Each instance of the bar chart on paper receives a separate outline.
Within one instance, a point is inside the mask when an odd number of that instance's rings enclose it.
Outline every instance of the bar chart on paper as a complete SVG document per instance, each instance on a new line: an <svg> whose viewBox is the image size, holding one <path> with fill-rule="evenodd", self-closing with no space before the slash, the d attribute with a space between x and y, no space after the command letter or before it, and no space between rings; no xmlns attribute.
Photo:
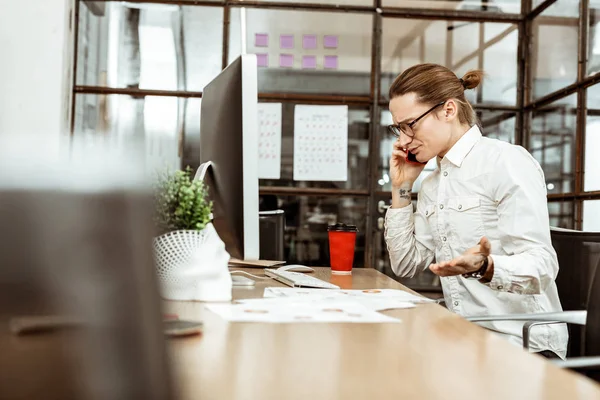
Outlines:
<svg viewBox="0 0 600 400"><path fill-rule="evenodd" d="M259 159L258 174L260 179L280 179L281 161L281 137L282 103L258 103L258 110L259 136Z"/></svg>
<svg viewBox="0 0 600 400"><path fill-rule="evenodd" d="M294 180L333 181L347 181L348 155L348 106L319 106L297 105L294 112Z"/></svg>

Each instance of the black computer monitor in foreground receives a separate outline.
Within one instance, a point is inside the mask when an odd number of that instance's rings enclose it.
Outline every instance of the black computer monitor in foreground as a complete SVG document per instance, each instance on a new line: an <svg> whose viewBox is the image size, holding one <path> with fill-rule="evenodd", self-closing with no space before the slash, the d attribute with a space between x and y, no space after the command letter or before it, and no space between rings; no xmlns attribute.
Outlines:
<svg viewBox="0 0 600 400"><path fill-rule="evenodd" d="M257 63L255 54L241 55L235 60L203 89L201 108L200 154L200 166L195 179L204 179L208 186L210 197L214 204L213 223L217 232L226 245L226 249L231 256L243 260L259 260L259 250L258 121Z"/></svg>

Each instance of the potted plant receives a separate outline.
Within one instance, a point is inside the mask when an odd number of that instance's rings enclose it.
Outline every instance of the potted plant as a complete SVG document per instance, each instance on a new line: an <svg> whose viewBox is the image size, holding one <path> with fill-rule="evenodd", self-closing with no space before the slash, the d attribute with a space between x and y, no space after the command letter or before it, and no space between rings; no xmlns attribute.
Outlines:
<svg viewBox="0 0 600 400"><path fill-rule="evenodd" d="M208 193L203 181L197 180L193 180L191 176L191 170L188 166L185 171L179 170L172 173L167 172L159 176L156 195L157 226L161 233L181 231L188 231L192 234L203 230L210 221L212 210L212 204L208 199Z"/></svg>
<svg viewBox="0 0 600 400"><path fill-rule="evenodd" d="M159 175L155 196L156 214L156 224L161 234L154 241L154 249L157 271L163 298L177 300L225 301L231 299L231 280L227 267L229 256L223 243L210 222L212 217L212 202L209 201L207 188L202 181L193 179L191 168Z"/></svg>

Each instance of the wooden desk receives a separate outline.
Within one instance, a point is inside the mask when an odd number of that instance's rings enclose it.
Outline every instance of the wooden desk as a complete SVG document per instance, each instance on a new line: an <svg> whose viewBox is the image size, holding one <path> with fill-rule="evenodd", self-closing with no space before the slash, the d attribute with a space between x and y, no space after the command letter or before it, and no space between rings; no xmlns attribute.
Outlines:
<svg viewBox="0 0 600 400"><path fill-rule="evenodd" d="M572 372L558 369L541 357L528 354L491 333L434 304L421 305L414 309L392 311L385 314L403 319L401 324L288 324L228 323L206 310L201 303L166 302L166 311L178 313L181 318L200 319L206 323L203 337L172 341L170 345L177 386L184 399L372 399L545 399L600 399L600 385ZM384 288L407 289L400 284L373 269L355 269L352 276L342 277L330 276L327 268L317 269L317 276L348 289ZM234 298L262 297L263 288L281 285L271 280L260 283L253 289L234 288ZM249 270L257 275L262 271Z"/></svg>

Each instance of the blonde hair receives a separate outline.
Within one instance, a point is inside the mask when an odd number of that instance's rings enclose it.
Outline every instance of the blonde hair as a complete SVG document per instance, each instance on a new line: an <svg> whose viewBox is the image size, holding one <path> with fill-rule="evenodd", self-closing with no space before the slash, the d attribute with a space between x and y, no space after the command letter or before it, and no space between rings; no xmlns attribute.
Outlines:
<svg viewBox="0 0 600 400"><path fill-rule="evenodd" d="M436 64L427 63L416 65L407 69L394 80L389 90L389 96L390 100L409 93L415 93L417 97L417 101L424 104L432 105L440 103L449 99L453 99L459 104L458 115L460 122L472 126L476 124L477 118L475 111L464 95L465 90L476 88L481 83L484 73L480 70L473 70L469 71L460 79L450 70L443 66Z"/></svg>

